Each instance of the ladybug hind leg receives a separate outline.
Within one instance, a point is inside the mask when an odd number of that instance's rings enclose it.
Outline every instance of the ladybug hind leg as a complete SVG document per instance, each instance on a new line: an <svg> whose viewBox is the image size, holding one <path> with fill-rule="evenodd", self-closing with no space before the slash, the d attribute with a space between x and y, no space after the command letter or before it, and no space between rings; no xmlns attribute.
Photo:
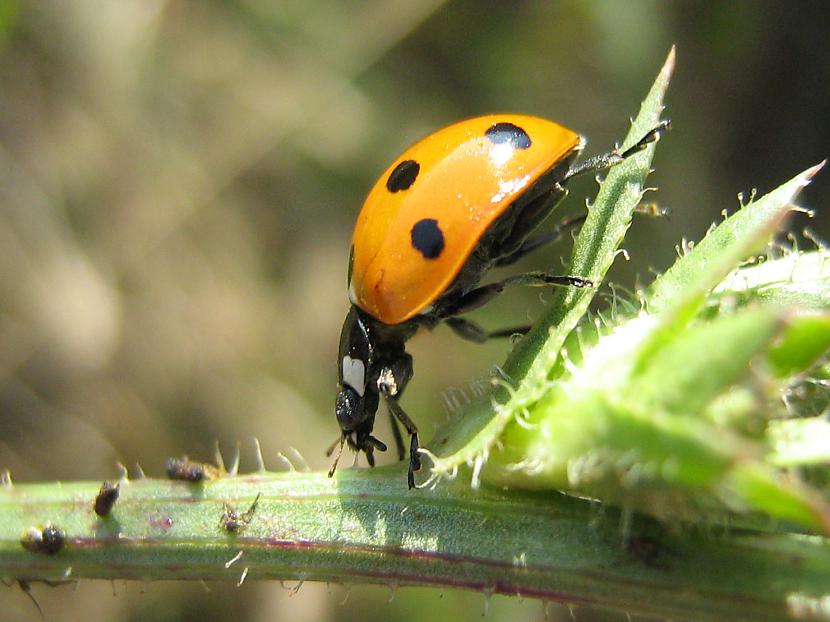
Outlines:
<svg viewBox="0 0 830 622"><path fill-rule="evenodd" d="M567 232L582 226L588 214L584 214L576 217L562 219L552 230L543 234L526 239L522 243L516 250L497 259L494 264L495 267L501 267L511 265L541 247L558 242L563 236Z"/></svg>
<svg viewBox="0 0 830 622"><path fill-rule="evenodd" d="M490 339L509 337L516 334L523 335L529 331L530 325L525 325L492 331L487 331L474 322L457 316L481 307L494 298L504 290L506 286L516 284L520 285L543 286L552 285L578 287L593 287L593 283L583 277L552 275L540 272L529 272L505 278L500 281L479 287L458 298L451 306L445 307L442 311L441 320L462 338L473 342L482 343Z"/></svg>
<svg viewBox="0 0 830 622"><path fill-rule="evenodd" d="M482 343L495 338L503 338L510 337L514 335L525 335L530 329L530 325L525 325L512 327L495 331L487 331L476 323L465 318L456 317L446 318L445 322L458 336L466 340L478 343Z"/></svg>

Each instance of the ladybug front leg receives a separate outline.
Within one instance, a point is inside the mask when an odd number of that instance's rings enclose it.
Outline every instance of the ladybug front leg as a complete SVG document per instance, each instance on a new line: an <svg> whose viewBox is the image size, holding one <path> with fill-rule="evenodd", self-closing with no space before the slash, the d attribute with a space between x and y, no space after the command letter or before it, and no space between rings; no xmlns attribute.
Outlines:
<svg viewBox="0 0 830 622"><path fill-rule="evenodd" d="M391 395L390 391L387 387L383 386L381 392L385 399L387 406L396 419L402 423L410 435L410 457L407 477L409 489L415 488L414 472L420 470L421 466L420 458L418 453L419 447L419 442L417 426L405 412L398 403L396 398Z"/></svg>
<svg viewBox="0 0 830 622"><path fill-rule="evenodd" d="M405 456L405 448L398 420L392 411L392 409L388 407L388 400L387 402L387 410L389 415L390 423L392 429L399 460L403 460ZM386 395L381 392L381 393L386 401L387 399Z"/></svg>
<svg viewBox="0 0 830 622"><path fill-rule="evenodd" d="M406 386L413 376L412 357L403 350L392 357L391 363L382 366L377 381L378 390L388 404L389 395L393 396L396 400L400 398ZM405 456L405 449L399 425L399 419L391 407L387 408L394 437L399 460L403 460Z"/></svg>
<svg viewBox="0 0 830 622"><path fill-rule="evenodd" d="M410 489L415 487L414 478L414 472L422 468L418 452L419 446L418 430L416 425L397 402L413 373L411 356L404 353L391 365L382 369L377 381L378 388L386 403L390 414L394 417L393 428L397 431L396 442L402 443L399 430L397 430L397 421L402 424L410 436L410 462L408 472L408 483Z"/></svg>

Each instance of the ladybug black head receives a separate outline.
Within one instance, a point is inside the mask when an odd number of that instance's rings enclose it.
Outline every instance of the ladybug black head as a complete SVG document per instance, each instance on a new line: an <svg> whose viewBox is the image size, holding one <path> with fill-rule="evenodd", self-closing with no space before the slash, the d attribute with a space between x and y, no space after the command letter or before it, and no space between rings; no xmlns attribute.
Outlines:
<svg viewBox="0 0 830 622"><path fill-rule="evenodd" d="M374 450L386 451L386 445L371 434L373 428L375 415L378 406L377 394L373 393L361 398L351 386L344 386L338 393L335 405L335 412L342 431L342 440L347 441L349 446L356 451L365 453L369 465L374 466Z"/></svg>
<svg viewBox="0 0 830 622"><path fill-rule="evenodd" d="M350 439L350 444L354 447L357 437L368 436L373 429L375 416L378 406L378 395L374 392L369 392L361 397L350 385L342 386L336 397L335 412L338 422L344 435L350 438L354 437L354 443Z"/></svg>
<svg viewBox="0 0 830 622"><path fill-rule="evenodd" d="M360 397L354 389L349 386L341 387L341 389L337 395L335 406L335 411L337 419L342 430L346 434L356 431L365 418L365 410L362 406Z"/></svg>
<svg viewBox="0 0 830 622"><path fill-rule="evenodd" d="M394 327L385 326L358 308L352 306L346 318L342 329L338 359L339 390L335 402L335 414L341 430L341 436L328 452L333 453L339 442L340 448L330 473L333 474L342 449L345 444L355 451L365 453L368 464L374 465L374 451L387 451L387 446L372 434L380 397L382 375L397 390L393 395L402 391L411 374L411 357L404 352L403 343L414 331L415 327L407 326L403 332ZM399 443L399 452L404 452Z"/></svg>

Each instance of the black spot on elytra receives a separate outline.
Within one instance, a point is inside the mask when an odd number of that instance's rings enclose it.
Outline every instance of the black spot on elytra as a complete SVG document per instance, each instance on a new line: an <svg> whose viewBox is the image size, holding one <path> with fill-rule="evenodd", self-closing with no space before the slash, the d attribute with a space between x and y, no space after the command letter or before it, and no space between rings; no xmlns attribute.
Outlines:
<svg viewBox="0 0 830 622"><path fill-rule="evenodd" d="M389 176L386 182L386 186L389 191L395 193L410 188L418 176L420 169L420 165L415 160L404 160L396 166Z"/></svg>
<svg viewBox="0 0 830 622"><path fill-rule="evenodd" d="M494 123L484 134L496 145L503 144L509 144L515 149L526 149L530 147L532 143L531 138L524 129L512 123L506 122Z"/></svg>
<svg viewBox="0 0 830 622"><path fill-rule="evenodd" d="M439 257L444 248L444 237L436 219L422 219L415 224L411 231L411 239L413 247L417 250L427 259L434 259Z"/></svg>

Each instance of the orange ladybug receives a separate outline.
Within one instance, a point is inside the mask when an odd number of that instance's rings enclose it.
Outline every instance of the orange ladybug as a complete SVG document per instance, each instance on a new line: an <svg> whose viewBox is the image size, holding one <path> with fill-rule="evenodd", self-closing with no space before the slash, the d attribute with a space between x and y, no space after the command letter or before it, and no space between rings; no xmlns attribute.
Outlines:
<svg viewBox="0 0 830 622"><path fill-rule="evenodd" d="M364 452L370 465L374 465L374 450L385 451L387 445L372 435L375 416L382 396L388 407L400 459L404 458L404 445L398 422L403 425L410 437L408 485L414 488L414 472L420 469L418 428L397 402L413 374L412 358L405 350L405 343L421 327L432 328L443 322L464 338L478 342L517 331L488 332L460 316L487 303L511 284L548 284L584 287L592 284L583 278L534 272L514 276L486 285L478 284L488 269L509 264L558 237L561 229L530 236L567 193L565 183L575 175L611 167L655 141L669 125L668 120L646 134L636 145L621 154L615 151L573 165L585 142L579 134L554 122L532 116L503 114L470 118L437 131L409 148L386 170L369 193L355 225L349 267L349 298L352 305L342 329L338 358L339 389L334 410L341 428L340 453L346 441L353 450Z"/></svg>

